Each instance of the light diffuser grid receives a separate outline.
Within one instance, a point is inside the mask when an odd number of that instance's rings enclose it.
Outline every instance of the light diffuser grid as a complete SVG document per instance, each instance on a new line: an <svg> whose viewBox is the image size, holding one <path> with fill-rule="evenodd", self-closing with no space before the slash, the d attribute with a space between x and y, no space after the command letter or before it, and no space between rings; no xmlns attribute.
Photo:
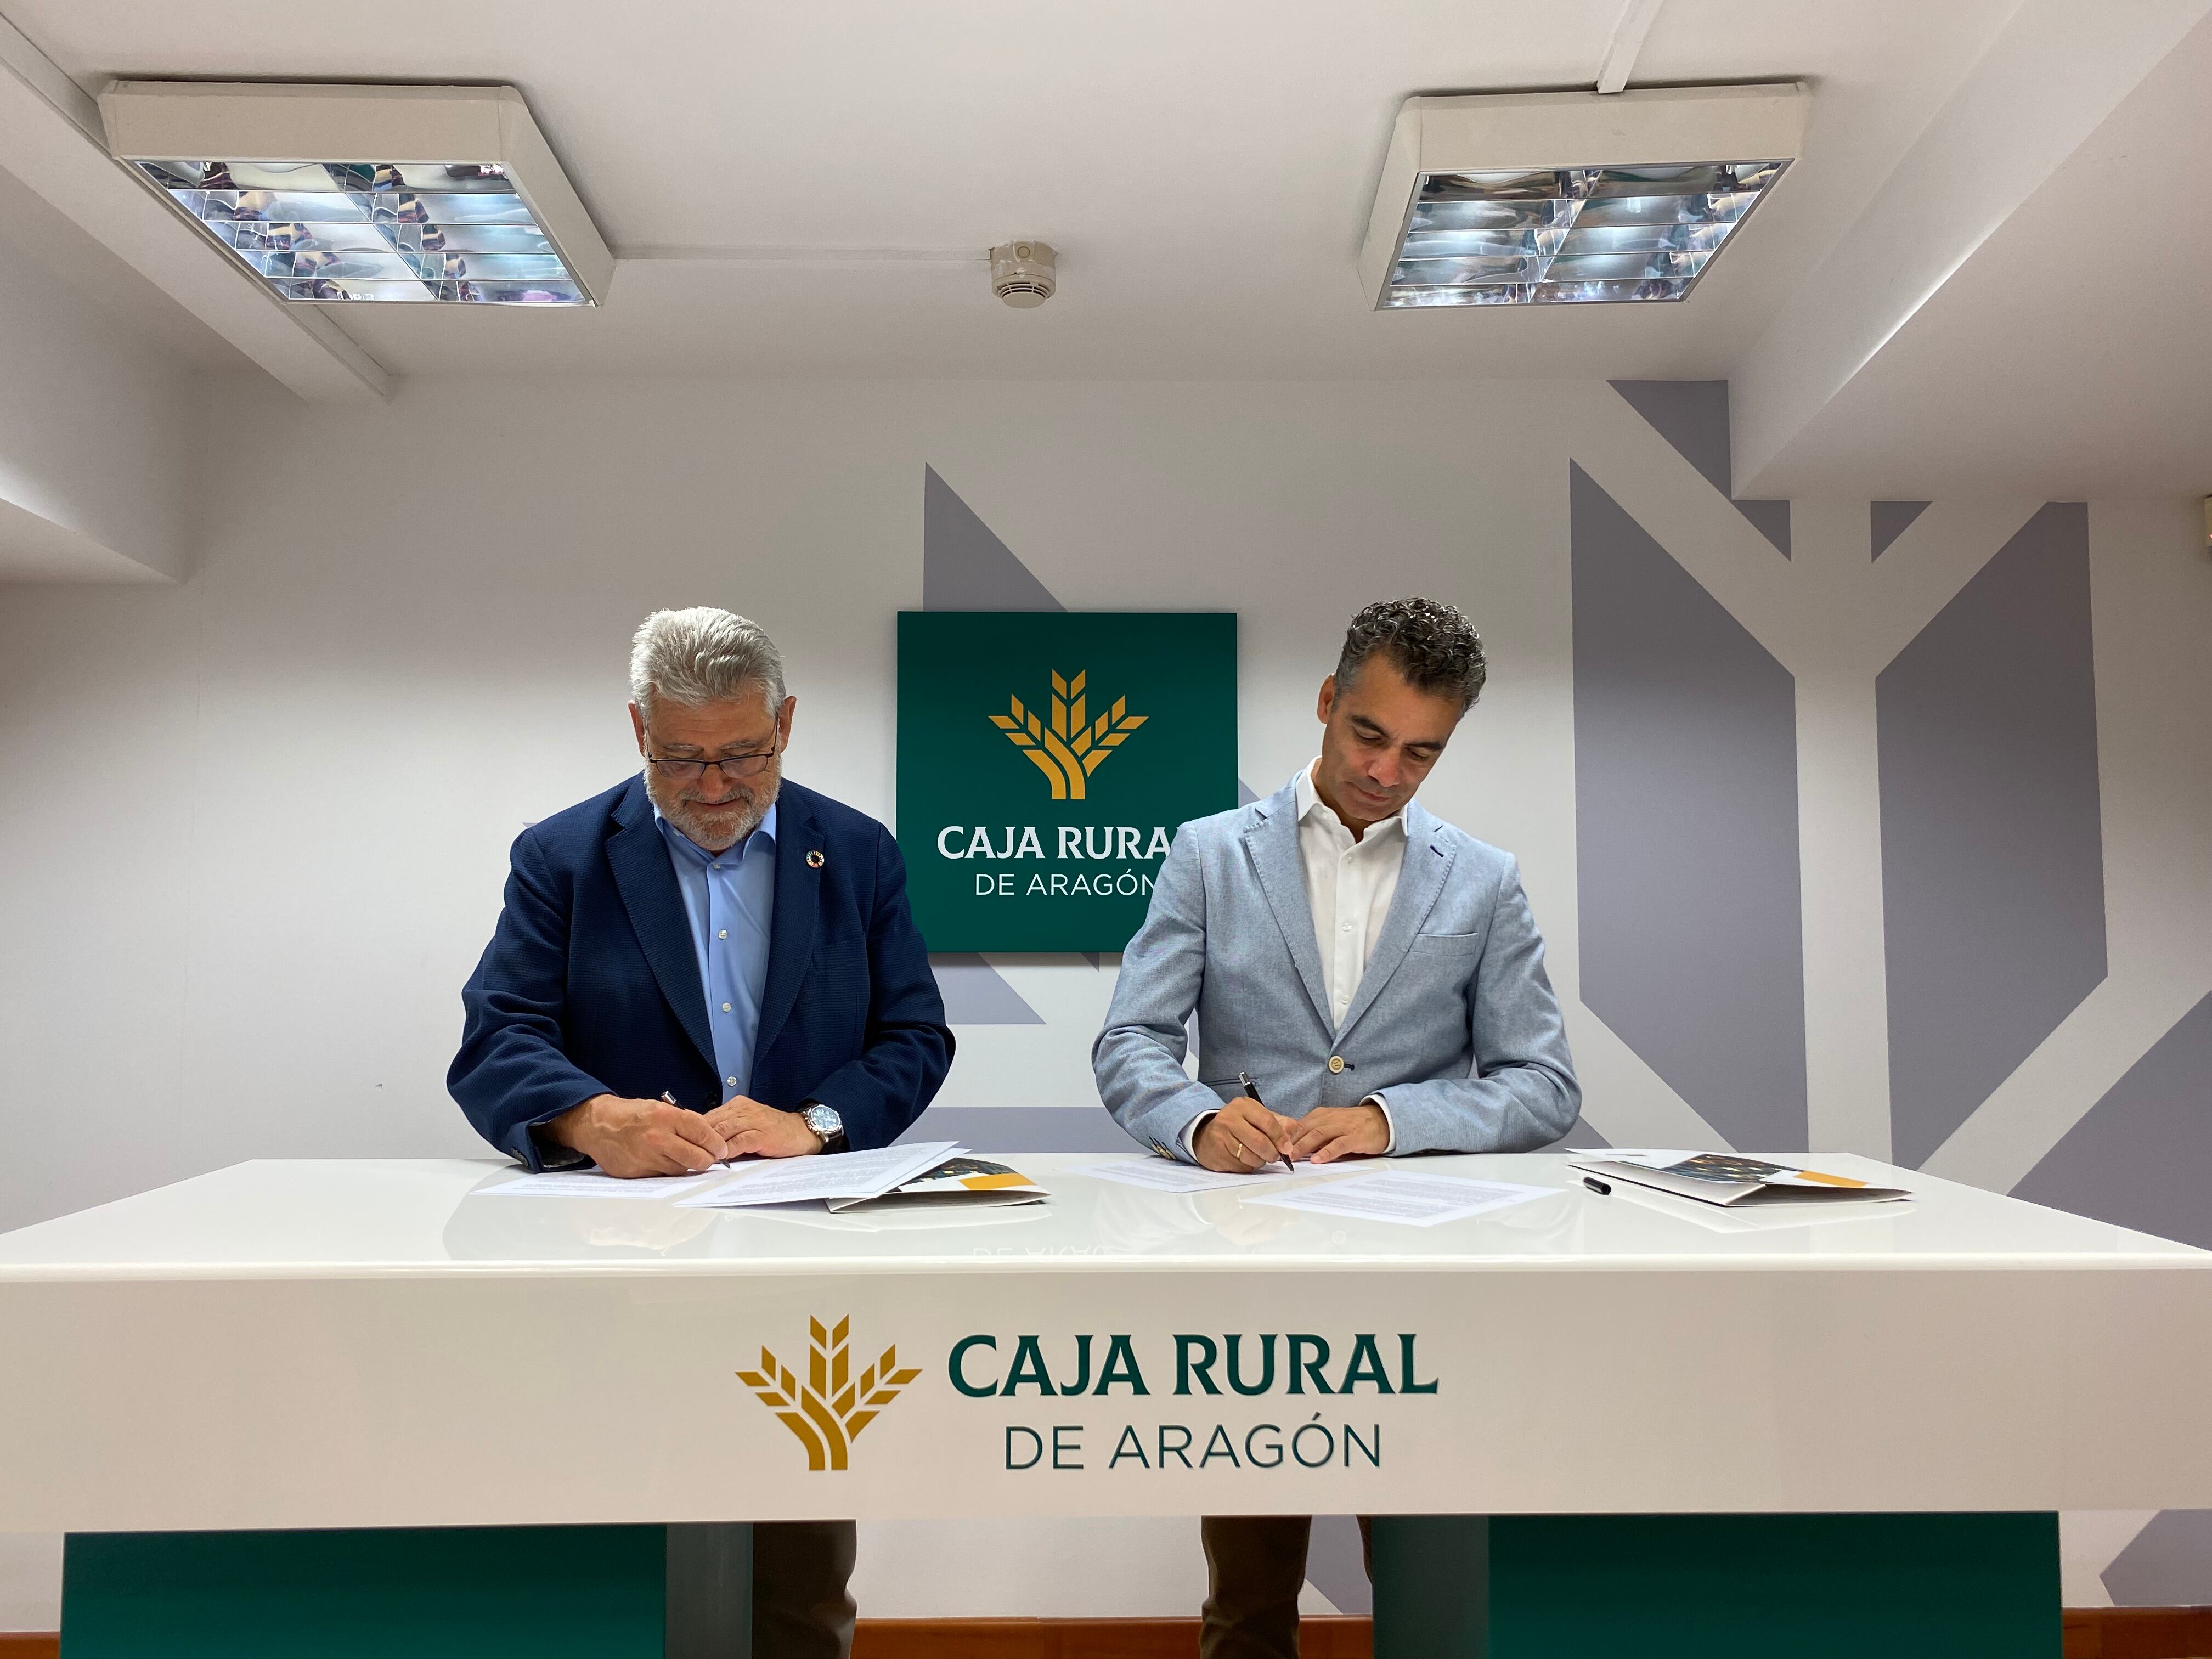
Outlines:
<svg viewBox="0 0 2212 1659"><path fill-rule="evenodd" d="M1729 235L1788 166L1787 161L1770 160L1682 165L1567 168L1532 171L1423 173L1382 304L1389 307L1679 300L1686 295Z"/></svg>
<svg viewBox="0 0 2212 1659"><path fill-rule="evenodd" d="M143 161L133 163L284 300L313 302L390 301L574 305L591 302L503 169L490 164L297 163Z"/></svg>

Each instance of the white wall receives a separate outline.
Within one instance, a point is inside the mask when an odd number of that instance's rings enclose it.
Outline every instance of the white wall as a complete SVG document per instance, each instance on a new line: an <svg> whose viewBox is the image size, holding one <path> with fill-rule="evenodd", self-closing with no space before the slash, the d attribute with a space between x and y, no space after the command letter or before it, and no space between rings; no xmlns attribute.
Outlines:
<svg viewBox="0 0 2212 1659"><path fill-rule="evenodd" d="M0 589L0 1228L19 1225L250 1157L481 1154L441 1082L459 1030L459 991L496 915L507 842L521 826L619 780L634 763L623 706L628 633L655 605L721 603L759 618L783 644L799 706L792 775L886 817L892 804L892 617L921 602L922 467L932 465L1061 601L1074 608L1231 608L1241 613L1242 775L1266 790L1313 752L1312 696L1352 610L1376 596L1431 592L1468 607L1492 648L1492 686L1427 789L1434 809L1520 855L1601 1126L1618 1139L1696 1135L1686 1105L1573 1001L1577 989L1567 461L1607 462L1694 537L1741 520L1601 385L1108 385L421 382L386 409L331 410L218 384L198 418L201 551L190 579L173 587ZM966 1565L1005 1551L988 1528L872 1529L860 1586L872 1614L1070 1611L1048 1558L1085 1559L1103 1613L1192 1611L1188 1528L1134 1523L1030 1546L1036 1565L981 1580ZM2212 620L2212 580L2191 587L2179 503L2145 503L2099 518L2100 664L2148 723L2204 690L2188 647ZM1005 963L1046 1026L968 1028L944 1104L1073 1104L1091 1099L1084 1052L1111 983L1110 968ZM51 1627L51 1546L0 1540L0 1626ZM2201 819L2148 878L2154 887L2207 848ZM2206 793L2202 756L2182 767L2185 805Z"/></svg>
<svg viewBox="0 0 2212 1659"><path fill-rule="evenodd" d="M184 574L190 543L191 374L187 366L152 345L143 329L86 295L52 248L36 245L42 235L81 241L83 235L4 172L0 174L0 578L112 581L155 581Z"/></svg>

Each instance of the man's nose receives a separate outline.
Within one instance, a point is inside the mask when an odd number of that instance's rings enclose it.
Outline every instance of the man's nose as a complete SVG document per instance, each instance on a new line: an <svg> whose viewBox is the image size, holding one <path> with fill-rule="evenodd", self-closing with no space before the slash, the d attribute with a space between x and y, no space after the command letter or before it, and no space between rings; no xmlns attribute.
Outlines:
<svg viewBox="0 0 2212 1659"><path fill-rule="evenodd" d="M1401 781L1401 769L1399 757L1394 752L1378 759L1368 773L1369 781L1379 789L1390 790L1398 787Z"/></svg>

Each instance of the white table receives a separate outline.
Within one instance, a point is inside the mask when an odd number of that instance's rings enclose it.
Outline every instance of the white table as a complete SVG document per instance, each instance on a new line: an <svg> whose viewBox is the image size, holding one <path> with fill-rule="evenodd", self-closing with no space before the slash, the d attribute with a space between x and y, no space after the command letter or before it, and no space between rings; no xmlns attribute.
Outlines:
<svg viewBox="0 0 2212 1659"><path fill-rule="evenodd" d="M924 1218L684 1210L661 1201L478 1196L512 1172L493 1161L256 1162L0 1237L1 1420L40 1429L0 1437L0 1528L78 1532L743 1522L759 1518L1346 1512L1455 1516L2008 1512L2212 1505L2212 1254L1853 1158L1822 1165L1912 1190L1909 1204L1739 1216L1629 1188L1593 1195L1559 1155L1421 1159L1419 1170L1557 1188L1533 1203L1425 1230L1253 1206L1243 1191L1164 1195L1085 1176L1086 1157L1013 1158L1053 1190L1048 1206ZM763 1403L778 1362L803 1382L819 1348L823 1402ZM838 1395L890 1350L895 1378L873 1407ZM662 1419L714 1431L640 1437L639 1422ZM1233 1335L1245 1392L1228 1385Z"/></svg>

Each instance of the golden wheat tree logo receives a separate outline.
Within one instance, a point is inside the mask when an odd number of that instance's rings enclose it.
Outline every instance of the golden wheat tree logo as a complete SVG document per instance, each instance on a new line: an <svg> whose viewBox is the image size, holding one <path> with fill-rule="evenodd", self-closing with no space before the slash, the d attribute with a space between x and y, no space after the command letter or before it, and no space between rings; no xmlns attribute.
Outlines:
<svg viewBox="0 0 2212 1659"><path fill-rule="evenodd" d="M847 1470L851 1443L904 1388L920 1376L920 1368L898 1369L894 1345L853 1379L849 1374L849 1315L830 1329L810 1316L811 1351L806 1380L803 1382L763 1345L759 1371L741 1370L735 1373L799 1440L807 1451L809 1471Z"/></svg>
<svg viewBox="0 0 2212 1659"><path fill-rule="evenodd" d="M1085 799L1087 778L1149 717L1127 714L1126 697L1119 699L1094 721L1089 720L1085 670L1067 679L1056 672L1049 674L1053 691L1045 719L1025 708L1018 696L1010 696L1011 714L989 716L991 720L1046 775L1054 801Z"/></svg>

